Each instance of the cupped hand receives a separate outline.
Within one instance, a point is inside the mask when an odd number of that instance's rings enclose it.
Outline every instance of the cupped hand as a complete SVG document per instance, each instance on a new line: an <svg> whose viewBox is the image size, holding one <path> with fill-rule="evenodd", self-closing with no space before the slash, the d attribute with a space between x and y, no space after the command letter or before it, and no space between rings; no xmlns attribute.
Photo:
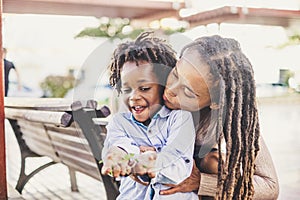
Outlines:
<svg viewBox="0 0 300 200"><path fill-rule="evenodd" d="M127 152L126 152L120 148L115 146L112 146L108 151L105 157L104 159L103 157L103 166L101 170L101 173L105 175L109 175L115 177L115 178L121 176L129 175L131 171L131 167L129 165L129 160L127 159L125 159L127 155Z"/></svg>
<svg viewBox="0 0 300 200"><path fill-rule="evenodd" d="M173 194L179 192L191 192L199 189L201 176L199 169L196 166L195 162L194 160L192 172L190 176L183 181L177 185L170 184L166 184L166 186L172 187L169 189L165 190L161 190L160 193L162 195L168 195Z"/></svg>
<svg viewBox="0 0 300 200"><path fill-rule="evenodd" d="M136 162L133 168L132 169L132 174L137 175L141 175L148 174L150 178L153 178L155 175L154 169L157 156L157 153L154 151L147 151L143 153L142 153L135 158Z"/></svg>

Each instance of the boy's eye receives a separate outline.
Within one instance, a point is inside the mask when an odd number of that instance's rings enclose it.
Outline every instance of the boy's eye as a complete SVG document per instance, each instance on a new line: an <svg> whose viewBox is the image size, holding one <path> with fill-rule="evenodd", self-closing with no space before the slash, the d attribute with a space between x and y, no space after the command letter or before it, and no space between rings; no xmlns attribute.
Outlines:
<svg viewBox="0 0 300 200"><path fill-rule="evenodd" d="M124 94L130 93L131 89L129 88L123 88L122 91L123 95Z"/></svg>
<svg viewBox="0 0 300 200"><path fill-rule="evenodd" d="M189 98L196 98L196 96L189 88L185 87L182 89L184 90L184 94Z"/></svg>
<svg viewBox="0 0 300 200"><path fill-rule="evenodd" d="M142 91L146 91L150 89L150 87L140 87L141 92Z"/></svg>

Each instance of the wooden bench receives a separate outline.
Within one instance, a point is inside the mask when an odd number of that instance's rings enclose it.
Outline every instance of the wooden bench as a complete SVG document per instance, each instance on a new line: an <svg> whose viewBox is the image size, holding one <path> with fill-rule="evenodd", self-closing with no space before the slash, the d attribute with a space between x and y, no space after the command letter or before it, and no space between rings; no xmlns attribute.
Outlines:
<svg viewBox="0 0 300 200"><path fill-rule="evenodd" d="M72 191L78 191L76 179L76 171L81 172L98 180L103 182L108 200L116 199L118 192L118 183L114 181L111 177L100 175L102 164L98 162L101 160L101 153L106 133L105 125L105 121L98 119L107 117L110 113L109 108L105 106L98 108L96 102L92 100L84 102L70 102L66 99L48 98L13 98L5 97L5 116L9 121L15 134L21 153L21 168L19 178L15 189L21 193L24 187L31 177L47 167L57 163L61 163L67 166L69 170ZM38 167L29 174L25 174L26 164L26 158L31 157L41 157L46 156L52 159L52 161L43 165Z"/></svg>

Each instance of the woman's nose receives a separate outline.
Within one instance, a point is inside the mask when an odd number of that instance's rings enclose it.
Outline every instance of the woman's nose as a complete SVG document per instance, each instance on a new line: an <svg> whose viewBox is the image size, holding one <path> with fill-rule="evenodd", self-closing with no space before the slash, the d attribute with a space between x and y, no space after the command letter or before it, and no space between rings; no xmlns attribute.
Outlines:
<svg viewBox="0 0 300 200"><path fill-rule="evenodd" d="M170 86L172 87L166 88L166 92L167 92L169 96L173 96L173 97L177 96L177 91L178 93L177 89L178 90L177 88L179 88L175 85Z"/></svg>

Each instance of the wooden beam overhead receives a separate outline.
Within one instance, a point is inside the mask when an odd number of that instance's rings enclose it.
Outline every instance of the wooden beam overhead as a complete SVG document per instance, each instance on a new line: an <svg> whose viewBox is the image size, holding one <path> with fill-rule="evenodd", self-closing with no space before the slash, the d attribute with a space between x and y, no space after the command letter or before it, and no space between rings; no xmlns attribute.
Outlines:
<svg viewBox="0 0 300 200"><path fill-rule="evenodd" d="M42 14L65 15L90 16L101 17L105 16L108 17L117 17L134 19L145 18L149 16L153 16L164 13L170 14L176 14L178 9L184 7L184 3L174 4L173 2L161 1L137 0L3 0L3 13L34 14Z"/></svg>
<svg viewBox="0 0 300 200"><path fill-rule="evenodd" d="M181 19L189 22L192 26L205 25L213 23L229 23L250 24L270 25L287 27L295 22L300 23L300 11L294 10L285 10L275 9L257 8L239 7L229 6L223 7L207 11L197 13L193 15L181 18Z"/></svg>

